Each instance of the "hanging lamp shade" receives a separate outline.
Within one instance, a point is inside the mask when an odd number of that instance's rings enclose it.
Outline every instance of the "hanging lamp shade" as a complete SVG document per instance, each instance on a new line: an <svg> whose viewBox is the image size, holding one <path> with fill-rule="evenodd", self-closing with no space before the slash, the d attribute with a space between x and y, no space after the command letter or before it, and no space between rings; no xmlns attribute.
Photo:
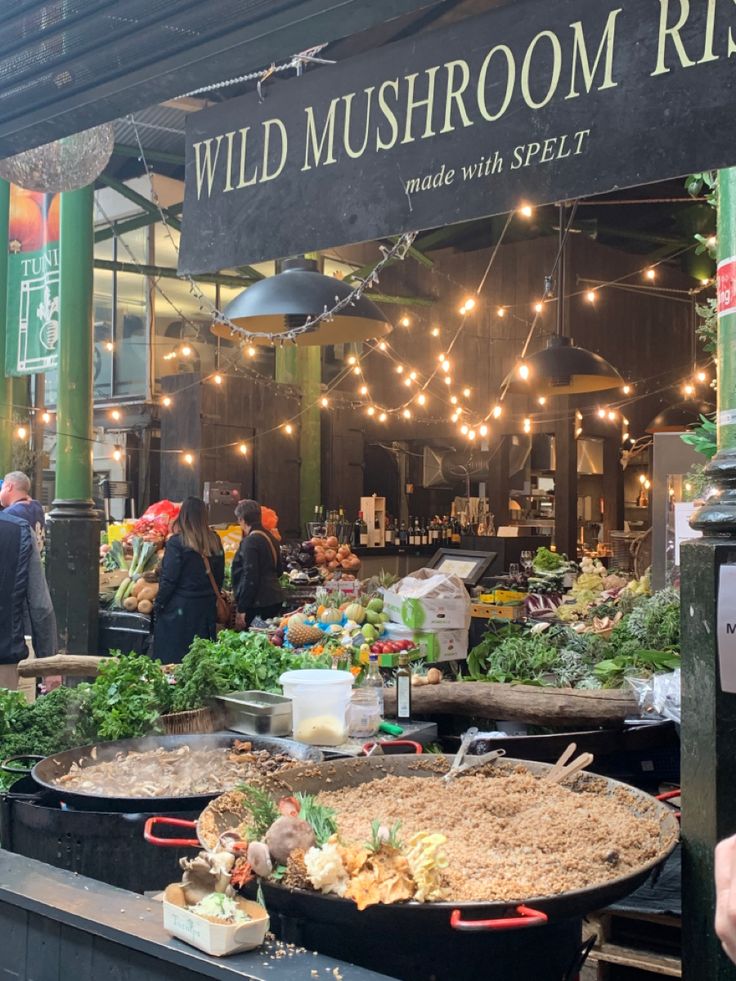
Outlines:
<svg viewBox="0 0 736 981"><path fill-rule="evenodd" d="M259 281L240 293L223 311L225 318L255 335L247 339L248 344L263 345L274 343L271 335L278 335L303 325L307 320L333 308L338 302L351 294L352 288L341 280L319 273L316 260L297 258L284 261L280 273ZM296 336L294 340L297 345L304 346L327 345L360 342L386 335L391 331L391 325L378 307L363 295L336 314L332 319L322 321L309 330ZM232 340L229 324L216 322L212 328L214 334Z"/></svg>
<svg viewBox="0 0 736 981"><path fill-rule="evenodd" d="M663 432L684 432L700 422L700 414L707 415L714 411L713 405L701 400L686 400L667 407L655 416L646 427L646 432L652 434Z"/></svg>
<svg viewBox="0 0 736 981"><path fill-rule="evenodd" d="M573 395L608 390L625 384L623 378L604 358L586 349L575 346L569 336L556 335L549 338L546 347L526 358L521 366L517 365L507 379L509 391L515 394L533 394L537 396Z"/></svg>

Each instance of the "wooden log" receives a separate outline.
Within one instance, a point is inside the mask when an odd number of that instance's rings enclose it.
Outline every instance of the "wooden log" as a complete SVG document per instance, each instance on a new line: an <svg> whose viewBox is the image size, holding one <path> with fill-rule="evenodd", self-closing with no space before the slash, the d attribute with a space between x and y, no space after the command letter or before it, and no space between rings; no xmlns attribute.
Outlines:
<svg viewBox="0 0 736 981"><path fill-rule="evenodd" d="M57 654L51 657L27 659L20 661L17 666L18 675L25 678L34 677L42 677L53 675L92 677L96 676L99 665L110 659L101 656L85 655Z"/></svg>
<svg viewBox="0 0 736 981"><path fill-rule="evenodd" d="M456 682L444 681L438 685L412 687L412 712L418 716L441 715L479 716L491 720L507 720L545 726L620 725L626 718L639 715L638 705L631 693L623 690L579 690L479 682ZM394 689L385 689L386 715L395 716L396 693Z"/></svg>

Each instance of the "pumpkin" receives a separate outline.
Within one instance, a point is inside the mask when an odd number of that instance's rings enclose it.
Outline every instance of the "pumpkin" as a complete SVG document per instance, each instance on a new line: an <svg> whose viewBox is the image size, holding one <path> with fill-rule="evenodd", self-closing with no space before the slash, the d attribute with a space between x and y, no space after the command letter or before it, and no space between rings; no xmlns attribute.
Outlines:
<svg viewBox="0 0 736 981"><path fill-rule="evenodd" d="M351 603L344 612L348 620L351 620L358 624L362 624L365 620L365 610L361 604L357 603Z"/></svg>
<svg viewBox="0 0 736 981"><path fill-rule="evenodd" d="M325 544L327 548L334 549L336 550L339 546L339 540L334 536L330 536L325 540Z"/></svg>
<svg viewBox="0 0 736 981"><path fill-rule="evenodd" d="M325 608L322 613L320 618L322 623L328 624L338 624L342 622L342 614L338 609L332 608Z"/></svg>
<svg viewBox="0 0 736 981"><path fill-rule="evenodd" d="M329 563L337 559L337 554L334 548L327 548L324 553L325 558L327 561Z"/></svg>
<svg viewBox="0 0 736 981"><path fill-rule="evenodd" d="M340 562L341 567L345 570L349 570L352 565L350 558L343 558Z"/></svg>
<svg viewBox="0 0 736 981"><path fill-rule="evenodd" d="M345 545L338 547L336 556L338 560L342 560L346 558L350 553L349 549Z"/></svg>
<svg viewBox="0 0 736 981"><path fill-rule="evenodd" d="M142 599L138 604L138 612L145 615L150 615L153 610L153 603L147 599Z"/></svg>
<svg viewBox="0 0 736 981"><path fill-rule="evenodd" d="M338 568L338 563L336 560L332 560L327 563L329 569L333 571L337 568Z"/></svg>
<svg viewBox="0 0 736 981"><path fill-rule="evenodd" d="M356 571L360 569L361 562L359 557L351 554L347 560L344 560L349 564L345 567L352 571Z"/></svg>

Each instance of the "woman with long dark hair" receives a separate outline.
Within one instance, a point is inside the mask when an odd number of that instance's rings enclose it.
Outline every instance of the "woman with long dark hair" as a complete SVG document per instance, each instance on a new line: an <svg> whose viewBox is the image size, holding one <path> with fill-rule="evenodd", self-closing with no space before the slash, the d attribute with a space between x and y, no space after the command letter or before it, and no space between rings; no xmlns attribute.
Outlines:
<svg viewBox="0 0 736 981"><path fill-rule="evenodd" d="M236 626L241 629L247 629L255 617L267 619L278 615L283 608L283 594L279 580L283 569L278 541L272 531L266 530L263 525L261 504L252 500L241 500L235 508L235 516L243 532L243 538L232 565L232 579L237 609Z"/></svg>
<svg viewBox="0 0 736 981"><path fill-rule="evenodd" d="M218 591L223 584L225 561L221 540L209 526L206 506L200 498L189 497L183 503L178 517L173 527L174 533L166 544L161 570L160 585L155 604L154 655L165 663L179 663L188 651L195 637L215 639L217 622L215 585Z"/></svg>

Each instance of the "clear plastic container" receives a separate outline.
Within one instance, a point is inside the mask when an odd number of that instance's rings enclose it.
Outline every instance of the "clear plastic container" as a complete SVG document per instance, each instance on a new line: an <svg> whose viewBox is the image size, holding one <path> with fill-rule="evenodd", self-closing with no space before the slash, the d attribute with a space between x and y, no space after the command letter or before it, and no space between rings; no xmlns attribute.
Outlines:
<svg viewBox="0 0 736 981"><path fill-rule="evenodd" d="M351 738L361 739L370 737L376 734L382 717L379 701L379 690L374 687L361 687L353 692L349 712L349 734Z"/></svg>
<svg viewBox="0 0 736 981"><path fill-rule="evenodd" d="M345 742L347 735L347 714L354 679L351 672L314 669L306 669L285 672L279 679L284 695L292 700L293 734L296 740L314 745L335 746Z"/></svg>

